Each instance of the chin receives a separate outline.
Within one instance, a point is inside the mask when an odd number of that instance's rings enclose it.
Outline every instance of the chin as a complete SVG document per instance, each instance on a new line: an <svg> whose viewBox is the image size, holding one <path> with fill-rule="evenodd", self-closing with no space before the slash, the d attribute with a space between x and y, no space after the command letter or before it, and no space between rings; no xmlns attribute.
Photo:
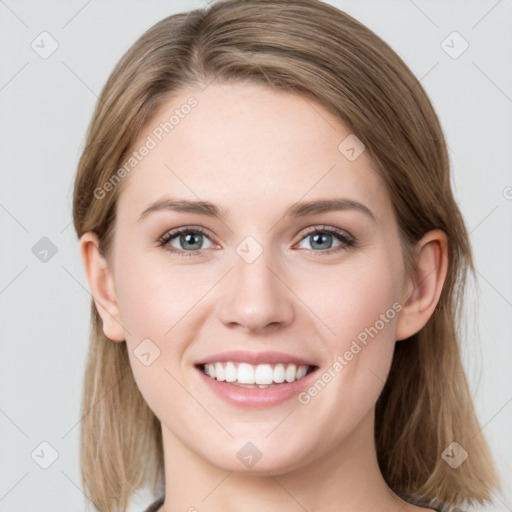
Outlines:
<svg viewBox="0 0 512 512"><path fill-rule="evenodd" d="M217 452L213 454L205 454L204 457L213 465L223 470L247 475L262 476L285 474L298 468L306 464L306 458L308 454L290 444L277 446L267 440L257 441L238 440L231 443L232 449L224 449L221 453Z"/></svg>

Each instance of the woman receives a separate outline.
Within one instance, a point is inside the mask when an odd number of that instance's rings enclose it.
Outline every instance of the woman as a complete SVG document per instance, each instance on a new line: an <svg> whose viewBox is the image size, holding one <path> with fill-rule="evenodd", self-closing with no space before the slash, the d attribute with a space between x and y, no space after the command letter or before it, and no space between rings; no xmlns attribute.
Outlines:
<svg viewBox="0 0 512 512"><path fill-rule="evenodd" d="M435 111L417 79L389 46L355 19L333 7L315 0L226 0L203 9L171 16L153 26L132 46L114 69L99 98L78 168L74 193L74 221L93 298L91 344L84 385L81 457L82 479L93 503L100 511L124 510L133 492L150 481L159 497L148 510L309 510L447 510L465 503L486 503L498 482L485 439L479 429L459 354L457 329L467 272L473 270L468 233L452 194L446 145Z"/></svg>

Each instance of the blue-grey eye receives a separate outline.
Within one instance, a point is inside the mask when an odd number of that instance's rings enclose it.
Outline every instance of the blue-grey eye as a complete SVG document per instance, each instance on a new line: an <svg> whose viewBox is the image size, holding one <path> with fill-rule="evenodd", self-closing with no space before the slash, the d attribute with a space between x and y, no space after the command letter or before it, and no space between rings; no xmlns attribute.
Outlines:
<svg viewBox="0 0 512 512"><path fill-rule="evenodd" d="M345 245L350 245L351 240L346 237L340 233L332 233L325 231L316 231L318 232L311 233L305 236L299 243L306 241L310 242L310 247L303 247L301 248L311 249L326 250L336 246Z"/></svg>
<svg viewBox="0 0 512 512"><path fill-rule="evenodd" d="M195 231L186 231L188 232L179 233L173 236L168 240L168 244L175 248L179 250L188 250L192 251L205 249L210 247L212 242L204 235ZM210 245L205 247L202 246L205 240L208 241ZM174 245L178 242L178 246Z"/></svg>

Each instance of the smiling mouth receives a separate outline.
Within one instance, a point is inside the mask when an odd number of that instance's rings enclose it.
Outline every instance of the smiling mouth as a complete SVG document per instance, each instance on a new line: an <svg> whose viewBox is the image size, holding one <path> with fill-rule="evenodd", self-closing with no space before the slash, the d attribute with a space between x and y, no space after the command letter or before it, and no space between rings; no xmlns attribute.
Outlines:
<svg viewBox="0 0 512 512"><path fill-rule="evenodd" d="M317 369L317 366L309 365L297 365L292 363L262 364L254 365L253 364L225 361L208 364L200 364L195 366L209 377L220 382L226 382L235 386L251 388L265 388L274 387L294 382L303 378Z"/></svg>

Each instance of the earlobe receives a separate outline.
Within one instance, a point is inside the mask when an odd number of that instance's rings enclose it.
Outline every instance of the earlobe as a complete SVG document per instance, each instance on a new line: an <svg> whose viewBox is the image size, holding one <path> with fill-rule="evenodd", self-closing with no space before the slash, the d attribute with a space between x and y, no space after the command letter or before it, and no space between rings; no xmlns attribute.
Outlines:
<svg viewBox="0 0 512 512"><path fill-rule="evenodd" d="M397 341L408 338L423 328L433 313L439 300L446 277L448 265L447 238L444 231L437 229L429 232L418 242L417 249L418 253L414 273L409 277L403 299L403 307L397 320L395 337Z"/></svg>
<svg viewBox="0 0 512 512"><path fill-rule="evenodd" d="M80 239L80 247L82 259L89 284L97 310L102 320L103 331L106 337L114 341L125 341L125 335L121 320L120 312L115 293L114 285L107 261L101 253L99 249L99 241L97 235L92 232L86 232Z"/></svg>

